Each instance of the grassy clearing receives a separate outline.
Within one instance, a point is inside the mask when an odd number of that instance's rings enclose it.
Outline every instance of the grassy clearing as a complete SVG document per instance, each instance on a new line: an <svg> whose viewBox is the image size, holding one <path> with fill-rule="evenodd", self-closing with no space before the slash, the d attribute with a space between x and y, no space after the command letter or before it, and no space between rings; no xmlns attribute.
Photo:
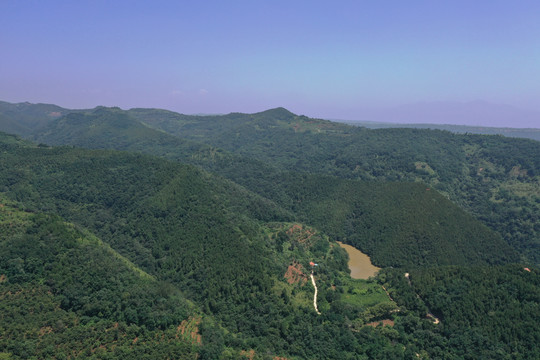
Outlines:
<svg viewBox="0 0 540 360"><path fill-rule="evenodd" d="M343 285L344 292L342 295L342 301L349 304L365 308L385 303L389 305L395 305L393 301L391 301L380 285L375 282L369 280L355 279L346 279Z"/></svg>

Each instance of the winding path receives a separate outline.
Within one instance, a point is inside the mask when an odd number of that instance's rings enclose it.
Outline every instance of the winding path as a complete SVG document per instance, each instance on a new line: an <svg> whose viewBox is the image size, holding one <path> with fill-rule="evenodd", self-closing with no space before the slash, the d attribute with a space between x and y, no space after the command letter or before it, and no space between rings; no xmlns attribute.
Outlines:
<svg viewBox="0 0 540 360"><path fill-rule="evenodd" d="M317 292L318 292L314 277L312 272L310 276L311 278L312 283L315 289L314 297L313 302L314 307L317 314L320 315L321 315L317 307Z"/></svg>
<svg viewBox="0 0 540 360"><path fill-rule="evenodd" d="M427 312L426 317L430 319L434 324L439 324L440 322L440 320L434 315L431 312L425 303L420 297L417 293L416 296L424 305L426 305ZM404 275L408 282L409 286L412 286L409 273L405 273Z"/></svg>

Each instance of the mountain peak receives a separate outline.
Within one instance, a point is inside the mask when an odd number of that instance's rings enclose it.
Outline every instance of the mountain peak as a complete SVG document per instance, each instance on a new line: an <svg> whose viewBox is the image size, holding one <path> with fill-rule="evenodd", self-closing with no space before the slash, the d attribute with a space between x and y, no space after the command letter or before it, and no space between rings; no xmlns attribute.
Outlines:
<svg viewBox="0 0 540 360"><path fill-rule="evenodd" d="M254 115L258 115L271 116L280 119L288 119L297 115L293 113L286 109L282 107L279 107L270 109L254 114Z"/></svg>

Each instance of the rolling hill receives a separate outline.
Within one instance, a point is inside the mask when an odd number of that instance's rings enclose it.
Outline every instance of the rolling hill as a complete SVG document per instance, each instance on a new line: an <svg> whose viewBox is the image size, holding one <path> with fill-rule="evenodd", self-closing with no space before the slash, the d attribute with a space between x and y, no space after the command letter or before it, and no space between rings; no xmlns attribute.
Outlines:
<svg viewBox="0 0 540 360"><path fill-rule="evenodd" d="M110 148L148 153L196 165L225 177L283 205L287 203L289 197L274 183L289 172L305 172L366 181L422 182L443 194L502 236L526 260L540 263L540 234L537 226L540 210L538 203L540 145L536 141L490 136L455 134L445 131L413 129L382 129L372 130L295 115L282 108L255 114L234 113L221 116L190 116L157 109L133 109L126 112L118 109L99 108L92 111L69 114L62 118L50 121L47 126L35 132L31 138L37 141L52 144L67 144L92 148Z"/></svg>
<svg viewBox="0 0 540 360"><path fill-rule="evenodd" d="M540 143L532 140L467 134L453 134L447 131L420 129L378 129L372 130L295 115L281 108L254 114L231 114L223 116L195 117L148 109L136 109L128 111L144 123L185 139L198 141L287 170L333 175L341 178L374 181L422 182L447 196L451 200L501 234L509 244L523 255L523 259L540 264L540 235L537 225L540 221L539 195Z"/></svg>
<svg viewBox="0 0 540 360"><path fill-rule="evenodd" d="M179 336L173 326L202 318L195 306L185 299L181 293L171 285L160 281L142 270L90 233L62 220L58 216L25 211L19 203L8 200L2 196L0 211L0 296L1 300L0 311L0 348L9 350L9 354L17 358L82 357L101 356L116 358L120 355L150 359L170 354L178 357L195 359L201 343L187 336Z"/></svg>
<svg viewBox="0 0 540 360"><path fill-rule="evenodd" d="M34 126L28 141L0 132L0 258L1 323L0 356L16 358L45 357L56 352L68 357L144 357L290 359L358 358L381 359L481 357L490 358L537 358L539 348L526 345L539 334L530 325L536 321L534 297L539 288L536 267L515 263L536 256L538 162L536 142L496 137L455 135L448 132L398 129L370 130L295 115L282 108L256 114L231 114L223 116L187 116L155 109L124 110L100 107L92 110L72 111ZM375 264L385 268L374 280L353 280L348 277L347 256L334 240L344 241L368 253ZM313 270L318 286L318 316L313 307L313 289L309 280L310 261L320 263ZM516 319L524 319L533 311L523 327L509 324ZM442 322L435 325L427 313L433 312ZM380 320L391 326L375 326Z"/></svg>
<svg viewBox="0 0 540 360"><path fill-rule="evenodd" d="M0 131L16 134L23 136L28 136L34 131L46 125L53 120L73 111L50 104L32 104L27 102L14 104L2 101L0 101Z"/></svg>
<svg viewBox="0 0 540 360"><path fill-rule="evenodd" d="M142 151L192 162L224 175L231 174L230 178L278 204L282 207L298 215L297 219L326 231L336 239L352 244L372 256L376 264L382 266L397 266L435 264L471 264L476 262L505 262L518 260L515 254L502 240L500 236L477 223L442 196L425 201L426 185L412 186L406 183L377 184L372 182L348 180L325 176L304 176L294 172L285 172L265 166L258 162L243 162L236 159L243 157L219 151L218 160L209 156L210 150L208 145L200 145L146 127L121 110L100 108L91 112L70 114L53 122L41 133L40 140L52 144L65 144L96 148L114 148L119 150ZM275 119L286 118L291 114L283 110ZM493 248L488 251L484 239L493 244ZM243 171L238 171L238 164L244 167ZM456 219L456 221L441 221L448 218ZM427 193L437 195L435 190Z"/></svg>

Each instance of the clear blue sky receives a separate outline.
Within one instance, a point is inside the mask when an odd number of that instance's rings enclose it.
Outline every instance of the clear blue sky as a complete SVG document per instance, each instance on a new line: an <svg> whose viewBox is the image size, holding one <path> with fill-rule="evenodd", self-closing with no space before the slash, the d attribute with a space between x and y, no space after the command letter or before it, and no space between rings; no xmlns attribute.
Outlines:
<svg viewBox="0 0 540 360"><path fill-rule="evenodd" d="M1 0L0 5L0 100L15 102L23 101L53 103L70 108L89 108L97 105L130 107L159 107L185 113L255 112L282 105L293 112L315 117L355 119L364 107L383 107L426 101L469 101L482 100L540 111L540 1L457 0L395 1L299 1L293 0L229 1L93 1L77 0L61 1Z"/></svg>

